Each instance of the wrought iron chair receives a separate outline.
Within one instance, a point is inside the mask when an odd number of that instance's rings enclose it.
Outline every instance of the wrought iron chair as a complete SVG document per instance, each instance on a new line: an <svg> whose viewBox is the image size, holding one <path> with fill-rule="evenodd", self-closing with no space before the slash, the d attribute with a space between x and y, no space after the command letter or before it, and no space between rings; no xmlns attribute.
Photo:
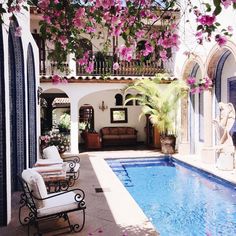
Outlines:
<svg viewBox="0 0 236 236"><path fill-rule="evenodd" d="M39 159L36 163L35 166L45 166L56 165L66 163L66 172L69 179L70 186L73 186L75 182L79 177L80 171L80 160L79 156L75 155L71 155L64 158L61 158L60 154L56 146L50 146L44 149L43 150L43 159Z"/></svg>
<svg viewBox="0 0 236 236"><path fill-rule="evenodd" d="M85 200L85 194L83 190L79 189L74 189L54 194L48 194L42 176L32 169L28 169L23 171L21 176L18 177L23 189L23 193L21 195L19 213L19 221L21 225L28 225L28 235L30 235L30 225L34 225L38 231L33 235L42 235L42 232L40 232L39 223L43 221L52 219L63 218L68 224L68 226L55 229L57 230L68 229L69 232L79 232L83 229L85 221L85 211L86 207ZM77 224L71 225L68 214L69 212L80 211L82 212L82 217L81 224ZM22 217L22 209L27 207L29 213L26 217Z"/></svg>

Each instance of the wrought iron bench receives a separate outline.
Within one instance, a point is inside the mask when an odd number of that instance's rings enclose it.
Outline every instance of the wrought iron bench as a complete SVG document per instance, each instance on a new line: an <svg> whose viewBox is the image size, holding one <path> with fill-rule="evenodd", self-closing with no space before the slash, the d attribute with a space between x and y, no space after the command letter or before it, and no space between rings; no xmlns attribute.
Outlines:
<svg viewBox="0 0 236 236"><path fill-rule="evenodd" d="M57 230L68 229L67 232L79 232L83 229L85 221L85 211L86 207L85 200L85 194L83 190L79 189L74 189L54 194L47 194L46 186L41 175L32 169L28 169L23 171L21 176L18 177L23 189L23 193L21 195L19 213L19 221L21 225L28 225L28 235L30 235L30 225L34 225L36 227L37 233L33 235L42 235L42 232L40 232L39 223L43 221L52 219L63 218L68 224L67 226L55 229ZM68 213L75 211L81 211L82 218L81 219L81 223L72 225L70 222ZM23 217L22 211L23 207L28 209L28 215L25 217Z"/></svg>

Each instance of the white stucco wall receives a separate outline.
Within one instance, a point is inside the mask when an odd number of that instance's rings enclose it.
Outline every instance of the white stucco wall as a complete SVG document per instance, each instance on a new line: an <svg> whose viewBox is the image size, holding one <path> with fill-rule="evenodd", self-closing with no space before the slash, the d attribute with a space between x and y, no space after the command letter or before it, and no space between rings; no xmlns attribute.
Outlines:
<svg viewBox="0 0 236 236"><path fill-rule="evenodd" d="M138 129L138 141L145 141L145 135L144 131L145 123L146 122L145 117L142 117L139 121L139 115L141 112L141 107L136 105L128 106L115 106L115 96L117 93L121 94L121 90L119 89L116 89L112 90L102 91L90 94L82 98L79 103L79 108L84 104L89 104L93 106L94 110L94 122L95 130L98 131L103 127L108 126L116 126L114 127L123 126L127 126L134 127L137 131ZM110 116L110 108L123 108L121 107L126 107L128 112L128 122L126 123L111 123ZM105 104L105 105L109 108L103 111L98 106L102 104L102 103L103 100ZM122 96L125 97L125 94Z"/></svg>

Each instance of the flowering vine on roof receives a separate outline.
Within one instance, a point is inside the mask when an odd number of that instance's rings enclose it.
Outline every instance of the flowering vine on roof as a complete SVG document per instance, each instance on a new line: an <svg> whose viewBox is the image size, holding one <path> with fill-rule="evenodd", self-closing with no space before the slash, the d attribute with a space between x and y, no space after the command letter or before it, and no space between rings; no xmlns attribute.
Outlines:
<svg viewBox="0 0 236 236"><path fill-rule="evenodd" d="M63 69L68 54L74 54L74 59L78 64L83 65L88 73L92 73L94 66L94 59L91 52L81 46L81 39L98 39L102 42L104 54L113 43L113 38L120 36L123 40L123 44L116 47L115 52L118 58L122 60L131 61L136 53L137 43L141 40L146 40L144 47L139 51L138 55L141 61L154 52L157 52L158 56L155 60L161 60L165 62L171 55L170 51L178 50L180 43L180 39L178 26L180 18L190 12L193 12L196 18L197 27L194 33L199 45L206 41L215 40L221 47L227 42L227 36L231 36L231 25L226 29L222 29L220 24L217 20L217 16L221 13L223 7L226 8L231 7L236 8L236 0L214 0L211 5L206 1L186 1L188 6L182 7L182 1L170 0L85 0L32 0L28 3L37 8L42 15L41 27L40 31L43 38L49 41L54 47L49 54L49 60L57 62L57 67ZM14 14L27 7L26 0L9 0L0 5L0 18L2 24L3 22L3 14L10 13L11 19L14 19ZM119 59L113 61L113 70L119 69ZM20 35L20 27L15 34Z"/></svg>

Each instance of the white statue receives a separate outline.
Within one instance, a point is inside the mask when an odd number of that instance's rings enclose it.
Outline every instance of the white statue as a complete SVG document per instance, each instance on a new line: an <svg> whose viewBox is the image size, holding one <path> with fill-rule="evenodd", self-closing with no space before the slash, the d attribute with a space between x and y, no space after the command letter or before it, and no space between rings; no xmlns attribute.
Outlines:
<svg viewBox="0 0 236 236"><path fill-rule="evenodd" d="M219 169L226 170L232 170L234 167L234 163L235 149L231 135L232 129L234 125L235 121L235 111L234 107L232 103L226 103L220 102L219 105L220 111L220 115L218 120L213 120L213 123L215 127L218 140L218 144L216 147L216 165Z"/></svg>

